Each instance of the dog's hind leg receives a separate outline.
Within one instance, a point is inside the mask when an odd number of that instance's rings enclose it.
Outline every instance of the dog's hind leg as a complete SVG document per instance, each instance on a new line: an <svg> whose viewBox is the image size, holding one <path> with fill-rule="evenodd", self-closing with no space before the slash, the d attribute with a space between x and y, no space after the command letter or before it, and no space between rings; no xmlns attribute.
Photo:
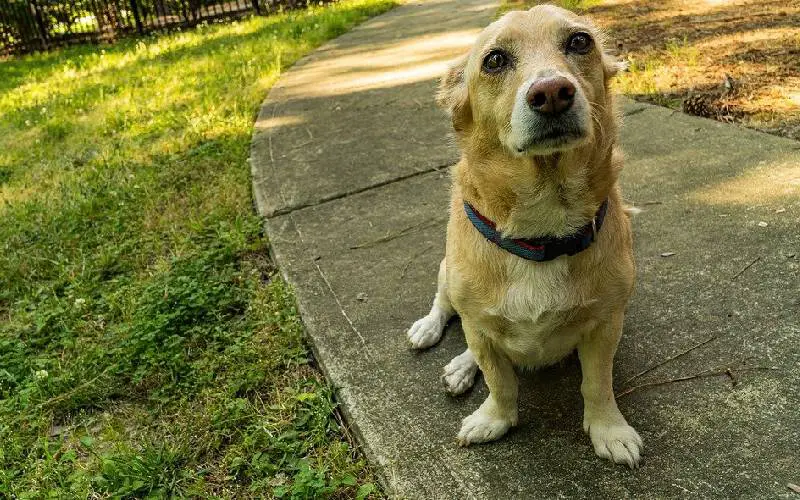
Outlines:
<svg viewBox="0 0 800 500"><path fill-rule="evenodd" d="M440 339L446 325L449 320L455 313L450 302L447 289L446 270L446 263L444 258L439 266L437 292L433 302L433 305L428 315L416 321L407 332L407 335L412 347L416 349L421 349L429 347L437 343Z"/></svg>
<svg viewBox="0 0 800 500"><path fill-rule="evenodd" d="M444 372L442 376L442 380L448 392L453 395L460 395L473 386L476 374L478 370L478 365L472 352L467 348L463 353L452 359L444 368Z"/></svg>

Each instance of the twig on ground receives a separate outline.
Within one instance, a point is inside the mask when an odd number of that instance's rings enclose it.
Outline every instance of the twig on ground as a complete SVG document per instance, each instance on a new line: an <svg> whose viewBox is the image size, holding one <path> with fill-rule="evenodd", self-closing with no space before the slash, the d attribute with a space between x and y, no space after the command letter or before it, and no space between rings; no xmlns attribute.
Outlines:
<svg viewBox="0 0 800 500"><path fill-rule="evenodd" d="M722 369L711 369L691 375L673 378L672 379L656 381L645 383L631 387L620 392L615 395L616 399L622 397L642 388L666 385L673 383L691 380L713 376L727 375L731 368L724 368ZM737 368L738 372L764 370L775 370L778 368L772 367L743 367L741 368Z"/></svg>
<svg viewBox="0 0 800 500"><path fill-rule="evenodd" d="M337 405L333 410L333 415L341 431L345 438L346 442L350 444L351 449L351 453L354 459L358 449L358 444L349 426L342 415L340 407Z"/></svg>
<svg viewBox="0 0 800 500"><path fill-rule="evenodd" d="M108 366L99 374L93 378L88 381L83 383L67 392L51 398L43 402L38 407L41 408L71 397L75 394L84 389L90 386L103 376L110 370L111 366Z"/></svg>
<svg viewBox="0 0 800 500"><path fill-rule="evenodd" d="M411 264L421 256L426 253L434 247L431 243L430 245L426 246L423 250L417 253L408 259L403 268L401 272L400 279L404 278L407 271Z"/></svg>
<svg viewBox="0 0 800 500"><path fill-rule="evenodd" d="M738 378L734 372L733 373L732 369L728 368L725 373L731 380L733 388L734 387L739 384L738 383Z"/></svg>
<svg viewBox="0 0 800 500"><path fill-rule="evenodd" d="M295 151L299 149L303 148L314 142L313 140L309 140L298 143L294 145L290 148L291 151Z"/></svg>
<svg viewBox="0 0 800 500"><path fill-rule="evenodd" d="M625 381L622 385L627 385L627 384L643 375L648 373L661 366L671 361L681 357L698 348L718 338L717 336L713 336L695 345L652 366L636 374Z"/></svg>
<svg viewBox="0 0 800 500"><path fill-rule="evenodd" d="M731 282L735 280L748 269L761 259L761 256L759 256L756 258L751 262L743 268L731 278Z"/></svg>
<svg viewBox="0 0 800 500"><path fill-rule="evenodd" d="M416 224L405 228L395 233L374 240L348 247L352 250L366 248L382 243L384 243L403 236L414 231L433 226L444 221L445 219L438 218L440 219L435 219Z"/></svg>

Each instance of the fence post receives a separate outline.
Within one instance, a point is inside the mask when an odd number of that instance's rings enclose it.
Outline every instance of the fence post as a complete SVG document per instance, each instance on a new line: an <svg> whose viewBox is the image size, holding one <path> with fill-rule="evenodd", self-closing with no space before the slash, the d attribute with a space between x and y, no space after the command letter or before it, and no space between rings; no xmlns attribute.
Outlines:
<svg viewBox="0 0 800 500"><path fill-rule="evenodd" d="M252 0L253 7L257 15L260 15L261 13L260 9L259 0Z"/></svg>
<svg viewBox="0 0 800 500"><path fill-rule="evenodd" d="M48 48L47 37L48 39L48 33L42 15L41 10L35 0L29 0L29 6L33 12L34 17L38 33L41 50L47 50Z"/></svg>
<svg viewBox="0 0 800 500"><path fill-rule="evenodd" d="M130 0L130 5L133 12L134 19L137 30L139 34L143 34L144 32L143 26L141 20L137 2L137 0Z"/></svg>

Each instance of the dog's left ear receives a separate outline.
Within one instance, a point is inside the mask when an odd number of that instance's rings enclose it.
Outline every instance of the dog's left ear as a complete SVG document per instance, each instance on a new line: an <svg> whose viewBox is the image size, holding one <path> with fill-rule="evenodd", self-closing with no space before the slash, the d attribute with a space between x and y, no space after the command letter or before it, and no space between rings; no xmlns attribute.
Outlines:
<svg viewBox="0 0 800 500"><path fill-rule="evenodd" d="M602 55L602 59L603 63L605 80L607 82L618 73L626 71L628 68L628 63L625 61L620 61L614 56L605 52Z"/></svg>
<svg viewBox="0 0 800 500"><path fill-rule="evenodd" d="M469 55L467 54L452 63L440 81L439 89L436 96L436 101L439 106L449 113L452 120L454 129L458 132L464 130L471 120L471 110L469 102L468 89L465 75L465 71Z"/></svg>

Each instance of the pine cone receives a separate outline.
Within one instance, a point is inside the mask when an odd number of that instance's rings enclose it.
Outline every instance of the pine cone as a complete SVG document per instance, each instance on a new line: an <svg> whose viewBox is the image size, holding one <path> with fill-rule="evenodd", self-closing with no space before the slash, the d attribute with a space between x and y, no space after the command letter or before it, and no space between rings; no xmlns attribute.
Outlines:
<svg viewBox="0 0 800 500"><path fill-rule="evenodd" d="M707 93L703 94L697 94L688 96L682 103L682 109L684 113L696 116L713 119L725 122L735 122L741 119L743 115L742 111L737 108L721 96L716 93Z"/></svg>
<svg viewBox="0 0 800 500"><path fill-rule="evenodd" d="M682 109L684 113L696 116L711 118L715 118L718 114L713 104L713 100L709 95L697 94L695 95L691 95L684 99L682 105Z"/></svg>

